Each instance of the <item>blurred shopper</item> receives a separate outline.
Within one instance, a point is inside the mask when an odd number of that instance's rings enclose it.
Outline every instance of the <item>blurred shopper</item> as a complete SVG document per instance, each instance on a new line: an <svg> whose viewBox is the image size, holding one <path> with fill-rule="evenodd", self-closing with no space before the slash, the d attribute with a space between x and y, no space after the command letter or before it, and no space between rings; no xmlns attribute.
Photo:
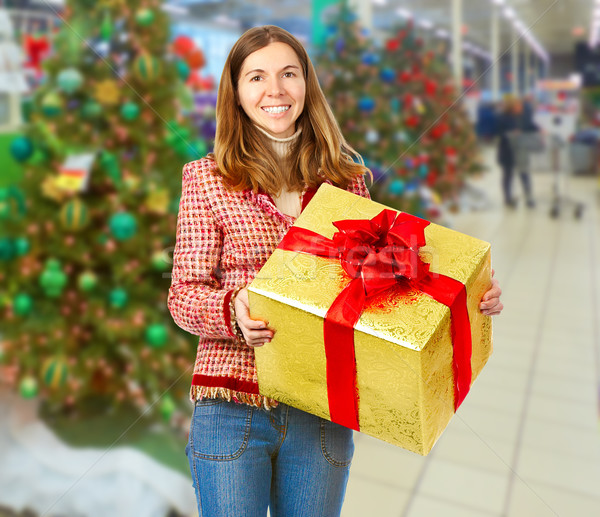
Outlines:
<svg viewBox="0 0 600 517"><path fill-rule="evenodd" d="M516 207L517 203L512 191L513 178L515 169L519 174L527 206L532 209L535 205L532 193L532 184L530 170L530 156L532 152L542 151L543 143L538 126L533 122L533 109L530 104L525 108L521 100L514 98L506 98L503 110L498 118L497 129L499 138L497 160L502 169L502 185L505 205L512 208Z"/></svg>
<svg viewBox="0 0 600 517"><path fill-rule="evenodd" d="M217 123L214 154L185 166L172 280L168 303L175 322L187 331L200 336L191 389L195 406L186 450L196 492L199 513L204 517L266 516L268 506L272 517L332 517L340 515L354 448L352 430L259 395L253 348L269 343L276 331L265 321L250 319L247 286L254 278L321 183L328 182L365 197L370 197L363 178L368 171L355 151L344 140L318 84L316 74L306 52L297 39L277 26L251 28L236 42L227 58L219 87L216 113ZM498 314L502 309L499 286L493 281L479 308L487 315Z"/></svg>

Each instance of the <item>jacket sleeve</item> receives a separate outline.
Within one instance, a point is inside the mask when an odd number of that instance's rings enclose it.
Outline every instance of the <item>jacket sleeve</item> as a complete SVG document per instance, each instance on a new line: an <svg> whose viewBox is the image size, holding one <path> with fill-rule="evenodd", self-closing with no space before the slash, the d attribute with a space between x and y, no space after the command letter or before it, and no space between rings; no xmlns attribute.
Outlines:
<svg viewBox="0 0 600 517"><path fill-rule="evenodd" d="M366 185L365 180L363 174L355 177L349 185L347 190L362 197L369 199L372 199Z"/></svg>
<svg viewBox="0 0 600 517"><path fill-rule="evenodd" d="M233 291L220 288L219 267L222 245L222 232L208 204L209 195L205 190L195 168L188 163L183 170L182 192L178 215L176 243L173 256L172 279L168 297L168 308L176 324L187 332L209 338L226 338L233 337L230 318L229 303Z"/></svg>

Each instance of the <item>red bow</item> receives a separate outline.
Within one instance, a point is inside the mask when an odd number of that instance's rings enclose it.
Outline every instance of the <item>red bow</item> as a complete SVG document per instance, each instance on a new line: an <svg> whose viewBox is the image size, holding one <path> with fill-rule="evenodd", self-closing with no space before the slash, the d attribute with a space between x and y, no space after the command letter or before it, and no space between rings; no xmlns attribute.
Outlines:
<svg viewBox="0 0 600 517"><path fill-rule="evenodd" d="M332 223L339 230L329 239L309 230L293 226L279 244L280 249L308 253L323 257L339 259L344 270L352 279L333 302L326 315L324 322L324 336L327 365L327 380L330 417L333 422L358 430L358 394L356 382L356 364L354 352L354 328L368 299L400 283L420 290L451 308L454 355L453 365L455 382L455 410L459 406L470 388L471 376L471 336L466 301L466 290L463 284L449 277L430 273L428 264L424 263L419 256L419 249L426 244L424 230L430 222L408 214L386 209L370 220L343 220Z"/></svg>

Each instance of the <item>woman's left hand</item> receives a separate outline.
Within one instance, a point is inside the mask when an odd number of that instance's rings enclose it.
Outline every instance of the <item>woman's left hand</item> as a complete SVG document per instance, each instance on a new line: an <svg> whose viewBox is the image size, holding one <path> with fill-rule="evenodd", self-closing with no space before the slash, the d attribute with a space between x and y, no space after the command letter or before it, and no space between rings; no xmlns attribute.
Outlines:
<svg viewBox="0 0 600 517"><path fill-rule="evenodd" d="M481 313L485 315L491 316L500 314L503 309L503 305L500 301L501 290L497 279L492 278L492 285L488 291L483 296L479 306ZM492 277L494 274L494 270L492 270Z"/></svg>

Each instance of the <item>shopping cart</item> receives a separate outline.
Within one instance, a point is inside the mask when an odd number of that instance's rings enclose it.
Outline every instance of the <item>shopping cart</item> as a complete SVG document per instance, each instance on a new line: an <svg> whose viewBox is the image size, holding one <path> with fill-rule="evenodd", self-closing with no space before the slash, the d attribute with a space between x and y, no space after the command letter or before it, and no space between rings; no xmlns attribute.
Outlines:
<svg viewBox="0 0 600 517"><path fill-rule="evenodd" d="M568 180L571 175L585 170L589 170L595 166L596 155L595 152L596 146L591 146L583 144L575 139L567 143L560 137L556 135L549 135L549 143L551 159L553 179L552 187L553 193L551 202L550 215L551 218L557 218L564 209L572 209L574 217L579 220L582 216L584 211L584 203L571 198L567 194ZM566 160L560 158L564 156L564 148L567 148L568 154L569 164L564 163Z"/></svg>

